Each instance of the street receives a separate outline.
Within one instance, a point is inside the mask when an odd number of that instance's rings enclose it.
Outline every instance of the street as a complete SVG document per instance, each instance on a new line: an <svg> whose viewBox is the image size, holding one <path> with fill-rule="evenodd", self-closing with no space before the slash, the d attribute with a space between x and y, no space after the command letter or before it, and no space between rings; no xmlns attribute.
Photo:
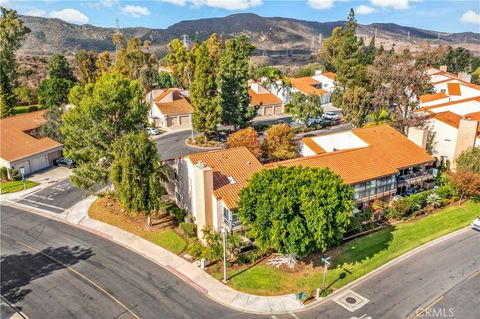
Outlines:
<svg viewBox="0 0 480 319"><path fill-rule="evenodd" d="M348 319L389 318L445 318L447 314L453 314L450 318L476 318L480 312L480 233L470 229L422 251L367 279L360 284L310 309L292 314L257 316L236 311L216 303L162 267L131 251L102 237L79 228L28 212L26 205L57 213L67 209L83 198L84 194L64 180L42 190L27 195L18 201L23 206L15 208L1 204L1 294L31 318L230 318L268 318L277 319L344 318Z"/></svg>

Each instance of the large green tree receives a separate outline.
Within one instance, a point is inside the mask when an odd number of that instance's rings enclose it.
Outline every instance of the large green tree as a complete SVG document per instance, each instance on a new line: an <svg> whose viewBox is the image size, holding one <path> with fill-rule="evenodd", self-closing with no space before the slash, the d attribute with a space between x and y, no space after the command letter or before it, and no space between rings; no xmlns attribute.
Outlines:
<svg viewBox="0 0 480 319"><path fill-rule="evenodd" d="M218 75L218 87L220 91L222 111L222 121L233 124L236 129L246 127L256 115L256 109L250 106L250 98L248 94L248 84L249 74L248 69L249 57L254 48L248 41L247 37L242 35L229 40L226 43L225 49L220 59Z"/></svg>
<svg viewBox="0 0 480 319"><path fill-rule="evenodd" d="M97 65L98 53L95 51L87 51L82 49L76 53L74 59L76 68L79 75L79 81L83 84L91 83L95 82L97 75Z"/></svg>
<svg viewBox="0 0 480 319"><path fill-rule="evenodd" d="M292 115L292 119L301 121L305 127L307 127L310 119L320 118L323 113L321 97L317 95L306 95L300 92L297 92L292 95L291 100L288 106L288 112Z"/></svg>
<svg viewBox="0 0 480 319"><path fill-rule="evenodd" d="M296 157L296 146L294 140L295 134L292 128L287 124L278 124L274 125L265 131L265 137L262 146L263 157L268 160L273 160L271 161L290 159Z"/></svg>
<svg viewBox="0 0 480 319"><path fill-rule="evenodd" d="M347 120L351 123L353 127L358 128L363 126L367 121L368 117L373 111L373 107L371 101L371 93L363 87L354 87L345 89L342 100L342 104L341 106L343 114Z"/></svg>
<svg viewBox="0 0 480 319"><path fill-rule="evenodd" d="M460 154L456 160L456 170L459 172L472 172L480 175L480 147L471 147Z"/></svg>
<svg viewBox="0 0 480 319"><path fill-rule="evenodd" d="M179 39L174 39L168 44L168 48L167 63L174 68L173 75L176 79L179 85L183 88L188 88L193 80L193 77L195 69L195 62L196 58L195 53L197 46L195 45L190 49L186 48Z"/></svg>
<svg viewBox="0 0 480 319"><path fill-rule="evenodd" d="M162 202L162 196L166 194L164 184L167 179L167 169L162 165L158 155L156 145L150 140L145 132L131 132L120 138L115 141L112 152L113 160L110 169L110 177L114 186L116 196L123 208L130 212L137 213L145 213L147 217L147 226L151 226L150 218L151 212L160 209Z"/></svg>
<svg viewBox="0 0 480 319"><path fill-rule="evenodd" d="M10 10L0 6L1 15L0 20L0 117L2 118L12 114L16 99L14 90L17 85L18 74L17 69L17 64L15 58L15 52L20 47L22 42L30 31L30 29L25 26L23 22L18 16L16 10Z"/></svg>
<svg viewBox="0 0 480 319"><path fill-rule="evenodd" d="M58 142L63 143L63 137L61 133L62 120L62 116L64 112L64 106L53 105L47 109L43 116L46 121L40 128L40 132L41 136L46 136Z"/></svg>
<svg viewBox="0 0 480 319"><path fill-rule="evenodd" d="M72 81L72 82L76 81L75 77L69 65L68 61L65 56L60 54L56 53L50 59L48 63L48 77L52 79L53 78L60 78Z"/></svg>
<svg viewBox="0 0 480 319"><path fill-rule="evenodd" d="M84 87L76 87L70 98L78 101L73 108L63 115L63 123L61 131L64 137L64 149L67 155L77 161L77 167L71 180L76 186L93 192L95 184L105 184L108 180L108 170L113 159L112 146L116 140L129 133L141 130L149 108L143 100L143 94L139 83L119 74L105 74L93 84L88 84Z"/></svg>
<svg viewBox="0 0 480 319"><path fill-rule="evenodd" d="M203 43L196 52L196 65L193 82L191 83L190 90L190 97L194 111L192 117L193 126L195 130L204 134L207 138L212 136L217 130L217 124L221 124L221 116L222 110L220 104L220 98L218 94L215 78L215 71L212 58L209 53L208 48L206 43Z"/></svg>
<svg viewBox="0 0 480 319"><path fill-rule="evenodd" d="M73 85L72 81L62 78L53 77L53 78L46 79L41 82L37 90L38 102L41 106L45 108L49 108L53 106L63 106L67 101L68 96L69 92Z"/></svg>
<svg viewBox="0 0 480 319"><path fill-rule="evenodd" d="M256 243L260 248L267 249L272 248L282 254L291 254L302 257L316 251L325 251L329 248L341 242L353 209L353 189L345 183L339 176L329 169L308 168L297 166L295 167L280 167L273 169L260 171L251 178L247 186L240 193L240 199L238 207L238 215L244 226L248 227L250 236L254 238Z"/></svg>
<svg viewBox="0 0 480 319"><path fill-rule="evenodd" d="M454 73L465 72L471 72L471 64L473 56L471 52L467 49L462 47L453 48L449 46L448 50L443 57L439 63L447 66L447 71Z"/></svg>

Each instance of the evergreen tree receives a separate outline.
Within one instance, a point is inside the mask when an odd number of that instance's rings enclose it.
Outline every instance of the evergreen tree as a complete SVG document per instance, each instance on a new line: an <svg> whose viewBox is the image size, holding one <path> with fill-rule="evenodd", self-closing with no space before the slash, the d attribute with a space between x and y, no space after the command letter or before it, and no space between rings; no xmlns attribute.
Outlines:
<svg viewBox="0 0 480 319"><path fill-rule="evenodd" d="M325 251L329 248L341 242L352 214L353 206L353 189L342 180L342 178L329 169L309 168L298 166L263 170L257 173L250 179L248 184L240 193L240 198L238 208L238 215L243 225L249 229L249 235L255 239L255 243L262 249L274 249L281 254L292 254L296 256L303 257L315 251Z"/></svg>
<svg viewBox="0 0 480 319"><path fill-rule="evenodd" d="M57 78L63 79L75 82L76 80L65 56L60 54L54 54L50 59L48 63L48 76L50 79Z"/></svg>
<svg viewBox="0 0 480 319"><path fill-rule="evenodd" d="M300 92L297 92L292 95L291 103L288 106L288 111L292 116L293 120L298 120L302 122L305 128L307 127L310 119L320 118L323 113L321 97L317 95L306 95Z"/></svg>
<svg viewBox="0 0 480 319"><path fill-rule="evenodd" d="M250 98L248 94L249 65L249 57L254 48L248 41L247 37L242 35L226 41L226 47L220 59L218 78L218 87L220 91L222 111L222 121L233 124L236 129L246 127L256 115L256 109L249 106Z"/></svg>
<svg viewBox="0 0 480 319"><path fill-rule="evenodd" d="M46 108L62 106L66 103L68 99L68 95L70 90L73 85L72 81L62 78L54 77L52 78L46 79L41 82L37 90L38 102L42 107Z"/></svg>
<svg viewBox="0 0 480 319"><path fill-rule="evenodd" d="M103 51L98 57L95 68L96 68L96 78L100 77L111 70L112 64L110 56L110 53L107 51Z"/></svg>
<svg viewBox="0 0 480 319"><path fill-rule="evenodd" d="M215 72L212 58L211 57L206 43L203 43L196 52L196 65L193 82L191 83L190 90L190 97L194 111L192 116L193 128L197 131L203 133L208 138L212 136L217 130L217 124L220 124L221 120L221 112L222 112L215 82Z"/></svg>
<svg viewBox="0 0 480 319"><path fill-rule="evenodd" d="M22 42L30 31L18 16L16 10L10 10L0 6L1 15L0 20L0 118L8 116L12 114L15 103L16 96L15 98L14 90L17 85L17 80L18 76L17 69L17 64L15 58L15 51L20 47Z"/></svg>
<svg viewBox="0 0 480 319"><path fill-rule="evenodd" d="M167 179L166 169L161 163L157 151L156 145L150 140L145 132L132 132L120 138L114 143L112 152L113 160L109 171L111 179L115 189L115 193L121 205L129 212L137 213L142 212L146 214L147 218L147 226L151 226L150 218L151 212L160 209L162 202L162 196L166 194L164 183Z"/></svg>
<svg viewBox="0 0 480 319"><path fill-rule="evenodd" d="M80 76L79 81L84 84L96 82L95 81L97 74L97 65L98 53L95 51L87 51L83 49L76 53L74 58L77 71Z"/></svg>
<svg viewBox="0 0 480 319"><path fill-rule="evenodd" d="M61 133L62 120L62 116L64 112L64 108L61 106L50 106L43 116L46 121L40 128L40 132L41 136L45 136L50 138L60 143L63 143L63 137Z"/></svg>
<svg viewBox="0 0 480 319"><path fill-rule="evenodd" d="M352 88L347 88L343 95L343 100L342 109L343 113L347 120L351 123L354 128L358 128L363 126L367 121L368 115L373 111L373 107L371 103L371 94L365 88L361 87L354 87Z"/></svg>
<svg viewBox="0 0 480 319"><path fill-rule="evenodd" d="M95 84L89 84L83 87L76 86L69 98L77 100L76 106L64 114L61 132L64 137L64 150L67 156L75 160L77 165L71 180L78 187L92 192L96 184L102 185L108 182L108 170L112 161L112 146L120 138L129 133L141 130L149 108L143 100L143 95L139 82L130 80L119 74L106 74L97 80Z"/></svg>

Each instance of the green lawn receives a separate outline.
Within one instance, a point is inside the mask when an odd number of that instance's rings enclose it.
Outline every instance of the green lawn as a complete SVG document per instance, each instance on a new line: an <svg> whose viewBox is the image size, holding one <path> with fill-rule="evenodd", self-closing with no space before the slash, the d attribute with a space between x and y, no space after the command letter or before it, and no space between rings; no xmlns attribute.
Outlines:
<svg viewBox="0 0 480 319"><path fill-rule="evenodd" d="M187 242L178 234L174 230L170 229L166 229L161 231L148 233L144 233L143 237L147 240L152 242L176 254L180 254L187 246Z"/></svg>
<svg viewBox="0 0 480 319"><path fill-rule="evenodd" d="M10 181L8 182L4 182L0 183L0 190L1 194L11 193L23 190L23 182L21 181ZM39 183L27 180L25 182L25 188L28 189L33 187L39 185Z"/></svg>
<svg viewBox="0 0 480 319"><path fill-rule="evenodd" d="M107 197L103 197L96 200L89 208L89 214L90 218L104 222L122 229L143 238L176 254L181 253L187 247L187 241L173 229L168 228L158 229L154 227L150 229L146 229L146 218L141 215L136 217L127 215L121 212L121 208L117 202Z"/></svg>
<svg viewBox="0 0 480 319"><path fill-rule="evenodd" d="M460 207L456 206L451 206L419 220L403 223L351 241L327 253L332 256L332 265L328 273L327 282L330 288L337 289L375 269L393 259L423 244L449 233L467 226L476 216L480 215L480 204L469 201ZM317 265L305 265L299 272L286 272L262 263L247 270L237 270L229 273L232 277L228 285L234 288L249 293L263 295L274 295L303 292L309 293L322 285L322 268ZM214 273L215 277L220 278L222 274Z"/></svg>

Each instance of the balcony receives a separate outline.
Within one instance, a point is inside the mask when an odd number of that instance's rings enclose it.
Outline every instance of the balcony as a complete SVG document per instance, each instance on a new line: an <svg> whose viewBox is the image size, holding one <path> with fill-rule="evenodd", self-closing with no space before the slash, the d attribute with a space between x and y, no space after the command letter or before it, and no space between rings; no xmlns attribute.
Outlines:
<svg viewBox="0 0 480 319"><path fill-rule="evenodd" d="M224 217L223 221L226 226L232 230L243 227L240 221L241 220L235 219L237 220L232 220Z"/></svg>
<svg viewBox="0 0 480 319"><path fill-rule="evenodd" d="M389 190L371 195L366 196L362 197L356 198L355 199L356 202L360 202L372 200L384 197L389 195L393 195L396 191L396 189L392 189L390 190Z"/></svg>
<svg viewBox="0 0 480 319"><path fill-rule="evenodd" d="M430 169L409 174L400 176L397 179L397 186L399 187L412 185L420 183L430 179L433 179L436 175L433 168Z"/></svg>

